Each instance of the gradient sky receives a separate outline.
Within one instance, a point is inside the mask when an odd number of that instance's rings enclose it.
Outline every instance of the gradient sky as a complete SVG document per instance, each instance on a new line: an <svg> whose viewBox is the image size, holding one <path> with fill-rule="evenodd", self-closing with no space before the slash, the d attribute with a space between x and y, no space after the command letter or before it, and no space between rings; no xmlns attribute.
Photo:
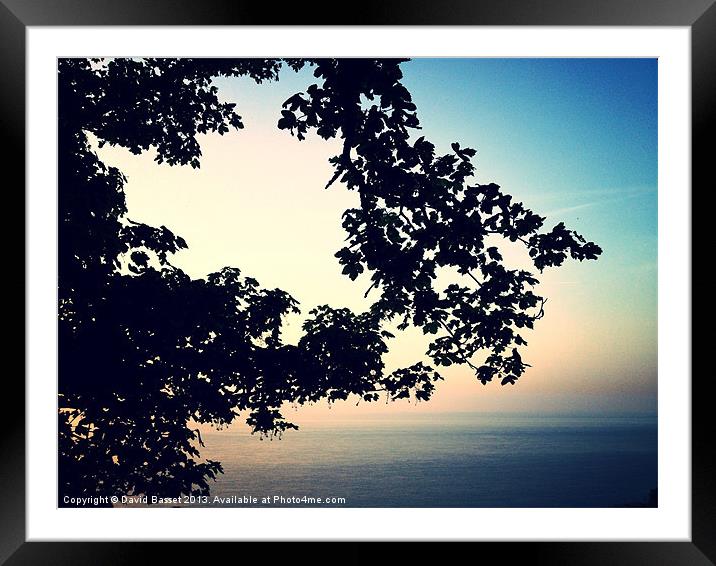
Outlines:
<svg viewBox="0 0 716 566"><path fill-rule="evenodd" d="M403 64L404 82L412 93L425 136L446 153L454 141L476 149L477 181L495 182L553 224L563 221L605 250L598 262L572 262L544 273L539 291L548 298L545 316L528 335L523 357L532 366L514 386L481 385L465 366L442 369L445 380L430 403L335 404L330 412L324 403L286 415L297 422L367 415L455 411L600 414L656 411L657 363L657 60L653 59L418 59ZM300 301L304 314L319 303L364 310L375 297L362 298L369 284L366 275L353 282L344 276L334 256L346 237L340 225L342 211L357 204L357 196L336 183L328 192L322 188L333 173L327 158L339 152L339 143L311 136L302 143L276 127L282 101L312 83L310 72L284 71L278 83L256 85L245 79L217 79L221 97L235 102L247 128L235 133L199 137L203 153L201 170L155 164L152 152L139 156L107 146L98 152L105 162L119 167L130 179L126 187L130 218L154 225L165 225L186 239L190 248L177 254L172 261L196 278L227 265L236 266L266 287L281 287ZM419 331L407 331L394 340L386 360L389 370L423 359L428 342ZM293 342L300 334L301 318L291 319L285 339ZM525 253L517 248L505 250L515 265L527 265Z"/></svg>

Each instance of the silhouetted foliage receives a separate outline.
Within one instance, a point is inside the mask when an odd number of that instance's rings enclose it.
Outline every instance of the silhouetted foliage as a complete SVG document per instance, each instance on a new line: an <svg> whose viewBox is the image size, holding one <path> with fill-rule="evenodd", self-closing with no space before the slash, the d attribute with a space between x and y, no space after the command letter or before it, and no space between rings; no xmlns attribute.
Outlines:
<svg viewBox="0 0 716 566"><path fill-rule="evenodd" d="M341 400L353 396L369 402L380 398L429 400L440 375L422 362L386 374L382 356L388 351L386 322L397 319L399 330L414 325L435 336L427 352L436 365L468 364L481 382L515 383L527 367L517 349L527 342L519 333L543 316L544 299L532 291L538 280L528 271L507 268L497 247L485 244L491 234L525 245L536 269L561 265L566 258L595 259L602 250L561 224L542 232L543 219L492 184L472 184L475 150L453 143L452 152L441 156L425 137L412 138L419 125L416 108L402 81L401 60L63 59L59 61L59 177L60 495L141 494L167 496L208 493L208 481L222 471L220 463L200 459L201 436L191 421L224 426L241 414L257 433L271 436L296 427L281 414L282 404ZM348 244L335 254L345 274L352 279L367 271L378 298L364 314L323 305L310 312L297 345L282 342L282 319L299 308L296 300L280 289L267 290L232 266L201 279L192 279L170 262L170 255L188 244L168 229L134 222L127 215L123 173L102 163L91 147L88 135L138 154L154 147L158 164L201 166L197 134L226 132L244 127L233 104L220 102L214 76L246 76L257 82L276 80L283 65L297 71L308 64L317 82L286 100L277 126L303 139L312 131L324 139L340 137L343 151L331 159L335 172L327 187L339 180L360 195L360 206L343 214ZM469 283L436 289L435 278L440 268L455 268ZM480 350L487 352L484 362L473 361Z"/></svg>

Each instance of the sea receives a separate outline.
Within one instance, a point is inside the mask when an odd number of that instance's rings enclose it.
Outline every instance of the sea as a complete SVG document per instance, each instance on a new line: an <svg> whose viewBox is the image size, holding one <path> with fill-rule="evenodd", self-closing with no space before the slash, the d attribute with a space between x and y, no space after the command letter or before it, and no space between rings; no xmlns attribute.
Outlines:
<svg viewBox="0 0 716 566"><path fill-rule="evenodd" d="M202 456L222 462L224 471L212 485L209 499L192 503L201 506L260 507L406 507L436 508L455 507L648 507L650 491L657 489L657 420L655 416L570 416L455 414L424 414L417 416L303 423L300 430L286 432L281 439L262 439L246 430L204 431Z"/></svg>

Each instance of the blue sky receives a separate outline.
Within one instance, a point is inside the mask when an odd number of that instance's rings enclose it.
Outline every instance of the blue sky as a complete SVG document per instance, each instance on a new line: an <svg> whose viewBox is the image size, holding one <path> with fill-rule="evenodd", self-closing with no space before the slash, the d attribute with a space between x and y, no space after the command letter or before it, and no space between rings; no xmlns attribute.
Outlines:
<svg viewBox="0 0 716 566"><path fill-rule="evenodd" d="M657 178L657 60L653 59L416 59L404 65L405 83L413 94L425 128L431 131L437 142L447 143L452 137L480 144L484 168L517 162L521 169L534 174L533 190L571 189L576 185L585 189L602 189L604 185L615 187L655 186ZM503 182L521 179L508 177Z"/></svg>

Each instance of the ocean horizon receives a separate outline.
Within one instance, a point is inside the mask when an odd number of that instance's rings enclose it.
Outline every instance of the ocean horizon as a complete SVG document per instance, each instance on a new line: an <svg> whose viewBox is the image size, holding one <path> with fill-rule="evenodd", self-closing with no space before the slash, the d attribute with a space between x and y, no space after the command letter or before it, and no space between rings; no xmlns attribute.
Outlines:
<svg viewBox="0 0 716 566"><path fill-rule="evenodd" d="M203 432L202 457L220 461L225 471L211 485L209 498L185 502L179 506L271 507L635 507L653 505L649 500L650 491L657 489L657 419L655 415L561 415L449 413L412 415L400 413L393 415L368 415L360 419L353 418L300 422L300 430L286 432L281 439L263 439L244 428Z"/></svg>

